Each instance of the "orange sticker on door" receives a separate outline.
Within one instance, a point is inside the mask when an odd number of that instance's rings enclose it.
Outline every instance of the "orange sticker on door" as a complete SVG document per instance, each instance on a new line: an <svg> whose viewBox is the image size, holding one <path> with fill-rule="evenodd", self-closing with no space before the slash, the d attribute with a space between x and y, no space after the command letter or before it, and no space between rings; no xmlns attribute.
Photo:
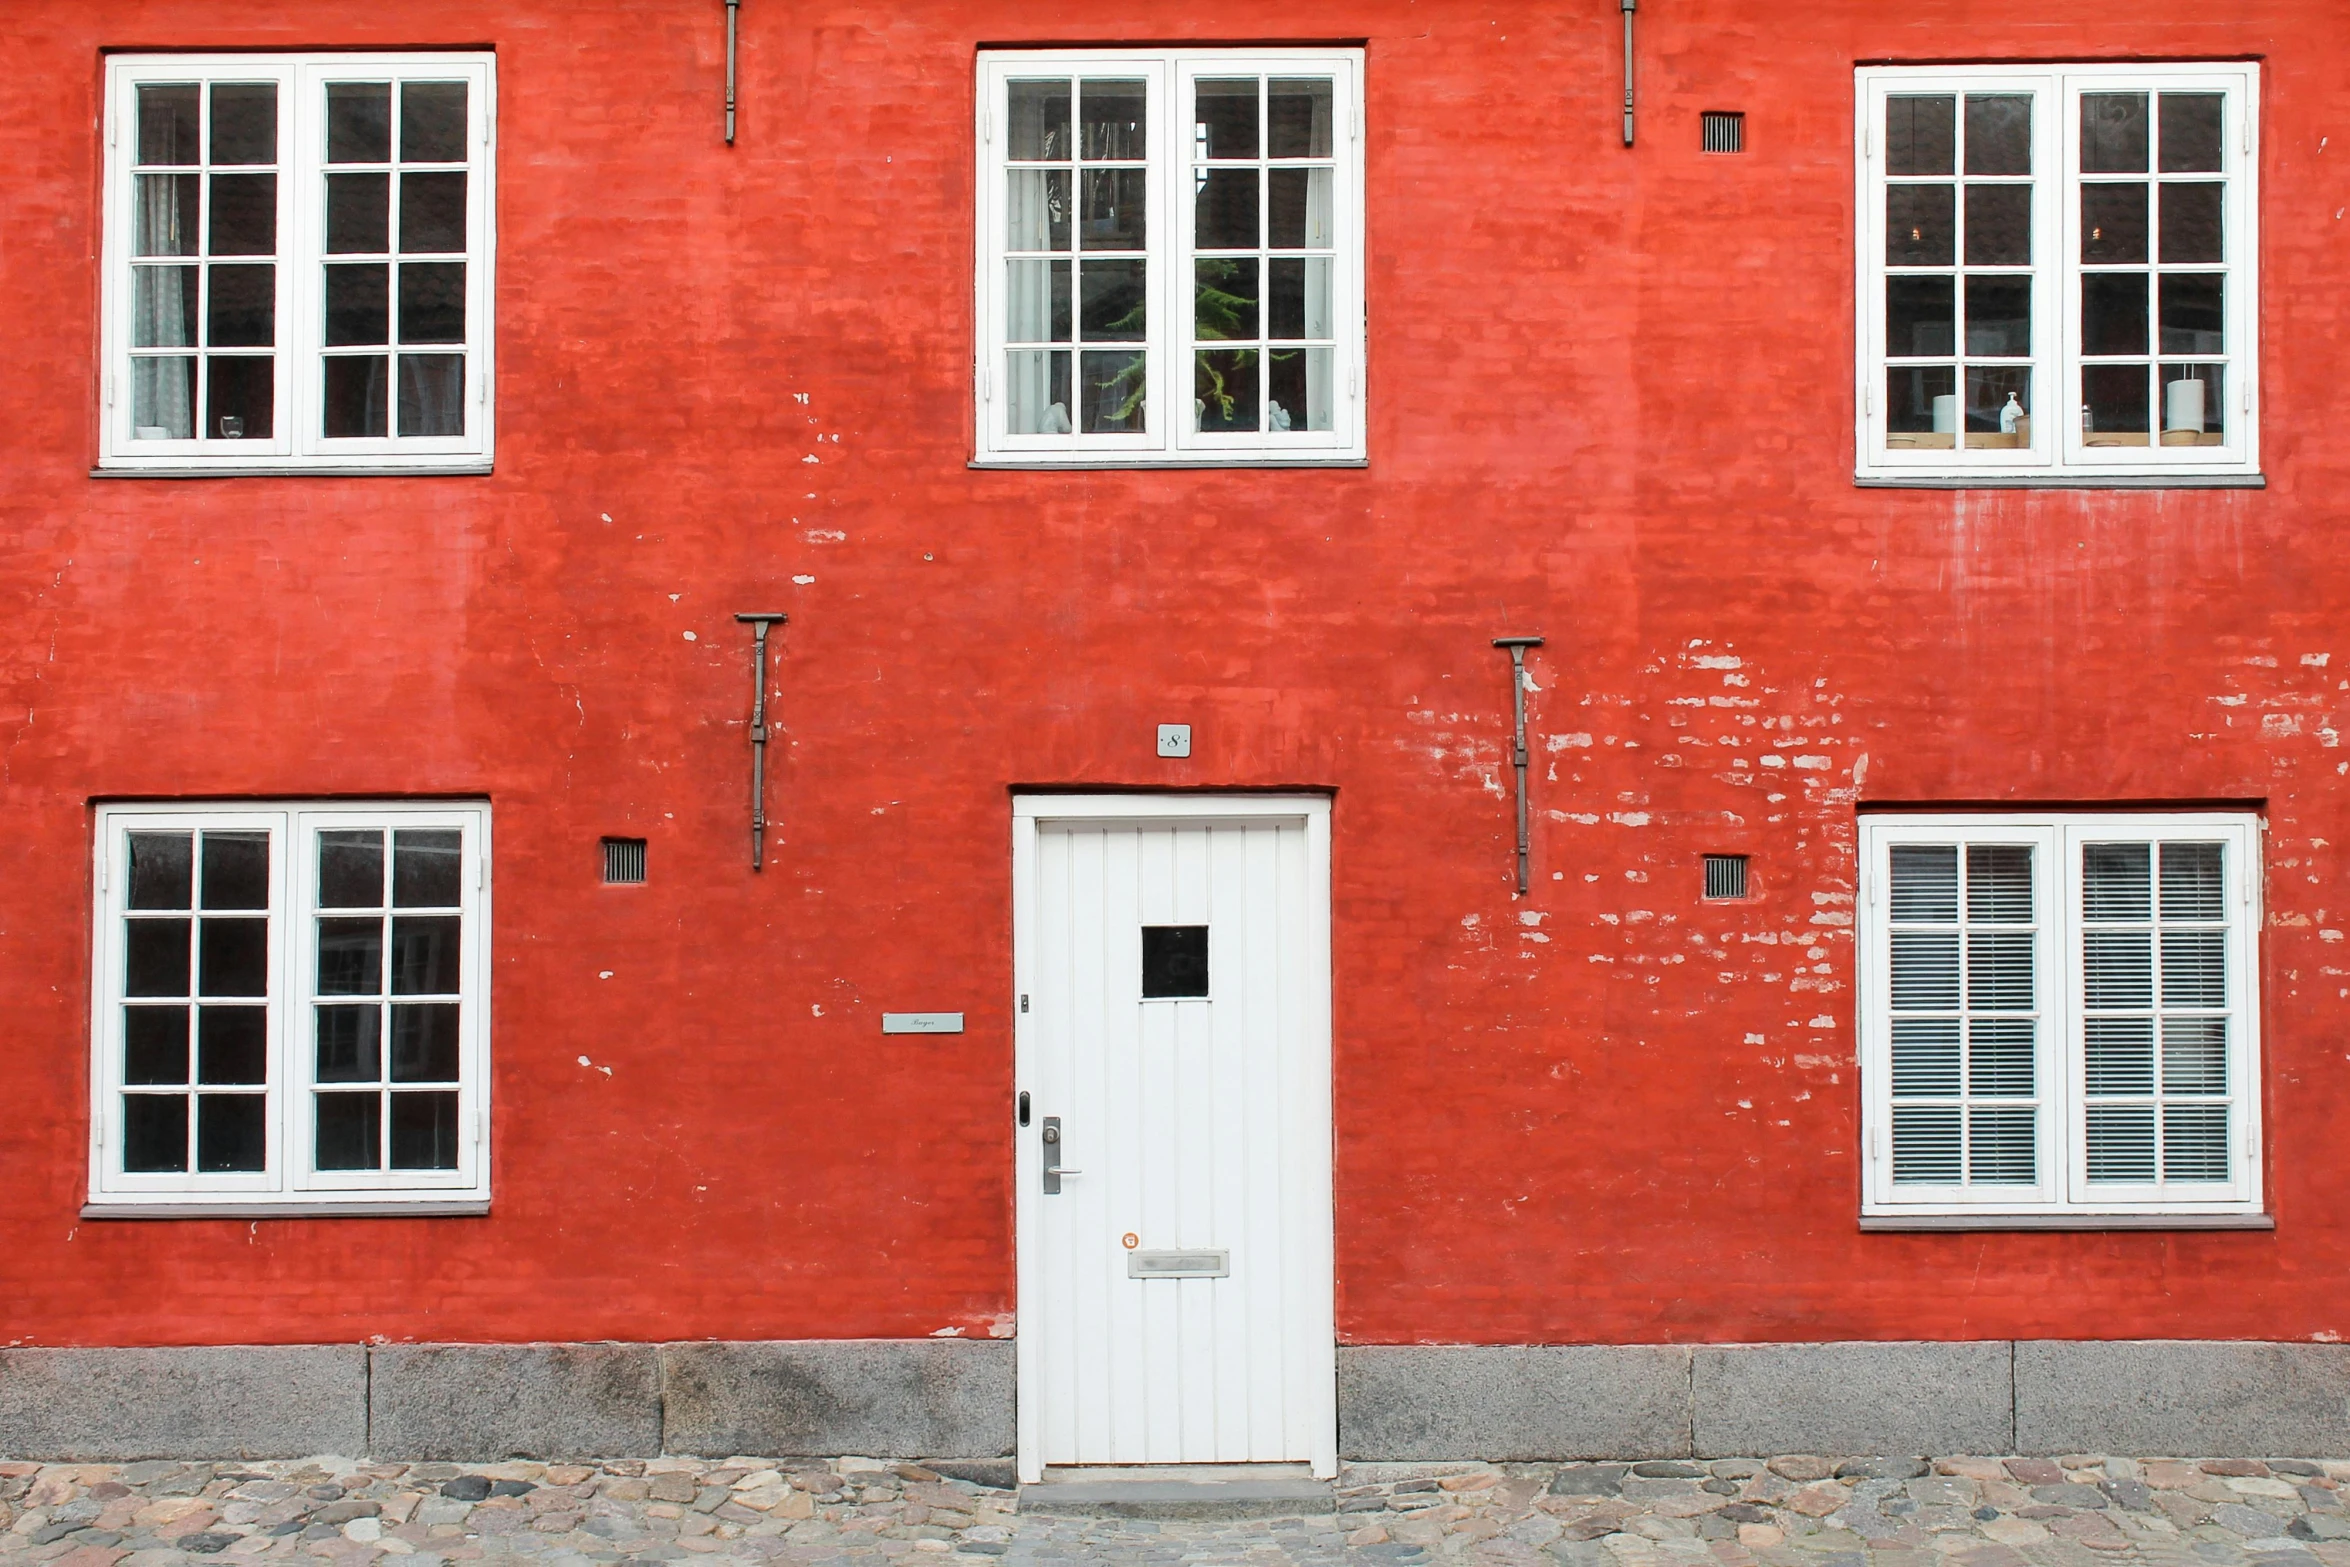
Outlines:
<svg viewBox="0 0 2350 1567"><path fill-rule="evenodd" d="M1139 1236L1131 1231L1122 1236L1122 1246L1126 1249L1131 1251L1137 1248L1139 1244Z"/></svg>

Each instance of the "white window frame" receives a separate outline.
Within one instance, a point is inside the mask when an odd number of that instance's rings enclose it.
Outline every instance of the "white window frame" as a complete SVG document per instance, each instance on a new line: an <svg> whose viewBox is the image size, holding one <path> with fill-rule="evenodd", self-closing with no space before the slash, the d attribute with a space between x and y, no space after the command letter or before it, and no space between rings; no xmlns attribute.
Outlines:
<svg viewBox="0 0 2350 1567"><path fill-rule="evenodd" d="M486 1211L490 1194L489 1103L489 806L477 803L327 802L196 805L158 802L101 806L97 811L93 874L95 901L92 982L90 1178L85 1218L255 1216L306 1214L381 1215L477 1214ZM445 1171L323 1171L313 1168L315 1057L309 1020L315 998L316 832L350 827L454 829L462 833L458 1141L458 1167ZM266 1067L266 1169L256 1174L132 1173L121 1170L123 1148L125 907L129 893L128 836L132 831L211 831L264 830L271 834Z"/></svg>
<svg viewBox="0 0 2350 1567"><path fill-rule="evenodd" d="M2260 1056L2260 827L2256 815L2235 812L2121 813L2016 811L1954 814L1885 814L1861 817L1859 839L1863 887L1858 922L1857 1002L1863 1118L1863 1219L1908 1220L2184 1225L2251 1221L2262 1214L2263 1169ZM2042 1019L2036 1064L2039 1117L2038 1186L1896 1186L1893 1180L1889 904L1890 850L1898 844L2027 843L2039 848L2034 886ZM2083 844L2133 839L2218 841L2224 844L2231 1030L2228 1059L2235 1179L2225 1183L2173 1183L2169 1188L2088 1184L2086 1170L2081 875Z"/></svg>
<svg viewBox="0 0 2350 1567"><path fill-rule="evenodd" d="M1366 461L1362 72L1361 48L1216 48L982 51L977 66L975 312L979 327L973 384L976 421L974 466L1030 468L1173 466L1360 466ZM1006 126L1007 85L1016 78L1114 74L1146 80L1149 97L1147 275L1149 376L1144 433L1010 434L1005 362L1008 325ZM1181 412L1192 407L1194 180L1201 168L1186 107L1199 76L1326 72L1333 76L1333 429L1245 434L1198 432Z"/></svg>
<svg viewBox="0 0 2350 1567"><path fill-rule="evenodd" d="M1858 68L1855 95L1857 282L1856 478L1864 482L2059 484L2257 483L2259 478L2259 68L2250 62L2204 65L2058 64ZM2033 128L2032 306L2033 428L2028 449L1899 449L1888 446L1884 105L1895 94L2031 91L2035 97ZM2084 92L2221 92L2224 250L2221 264L2178 264L2175 271L2226 272L2226 444L2216 446L2107 446L2086 444L2080 426L2082 397L2079 98ZM2160 353L2159 303L2149 300L2149 359L2208 357ZM1968 176L1954 170L1951 181L1963 187Z"/></svg>
<svg viewBox="0 0 2350 1567"><path fill-rule="evenodd" d="M101 312L102 384L98 473L155 476L272 473L369 474L489 471L494 447L495 64L488 52L259 53L113 56L106 66ZM136 192L137 91L143 83L275 82L279 87L274 430L268 439L138 439L134 431L130 328ZM456 436L398 436L398 343L384 349L393 359L385 437L324 436L325 91L329 83L402 81L406 79L463 80L468 84L465 382L462 395L466 432Z"/></svg>

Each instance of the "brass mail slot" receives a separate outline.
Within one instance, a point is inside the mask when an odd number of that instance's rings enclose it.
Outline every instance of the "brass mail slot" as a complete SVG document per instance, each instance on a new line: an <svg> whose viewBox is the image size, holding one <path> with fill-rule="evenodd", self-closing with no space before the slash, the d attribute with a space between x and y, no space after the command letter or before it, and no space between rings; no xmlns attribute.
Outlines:
<svg viewBox="0 0 2350 1567"><path fill-rule="evenodd" d="M1192 1249L1184 1250L1131 1251L1127 1253L1128 1276L1135 1279L1182 1278L1227 1278L1230 1273L1229 1250Z"/></svg>

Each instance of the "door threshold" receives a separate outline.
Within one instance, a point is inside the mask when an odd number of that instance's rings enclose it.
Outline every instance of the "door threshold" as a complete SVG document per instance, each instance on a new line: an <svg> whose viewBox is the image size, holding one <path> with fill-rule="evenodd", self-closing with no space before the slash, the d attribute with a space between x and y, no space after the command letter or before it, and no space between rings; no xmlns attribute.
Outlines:
<svg viewBox="0 0 2350 1567"><path fill-rule="evenodd" d="M1299 1463L1252 1463L1248 1464L1055 1466L1044 1469L1041 1481L1020 1487L1018 1505L1020 1512L1067 1516L1148 1519L1259 1519L1322 1516L1337 1511L1333 1483L1312 1478L1310 1465Z"/></svg>

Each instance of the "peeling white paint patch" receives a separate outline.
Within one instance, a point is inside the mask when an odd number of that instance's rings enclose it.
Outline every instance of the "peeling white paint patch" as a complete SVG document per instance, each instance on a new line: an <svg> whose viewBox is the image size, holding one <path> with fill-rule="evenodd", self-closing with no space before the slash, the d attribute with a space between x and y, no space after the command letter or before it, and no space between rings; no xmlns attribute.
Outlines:
<svg viewBox="0 0 2350 1567"><path fill-rule="evenodd" d="M1622 825L1637 827L1648 826L1652 820L1648 812L1619 812L1610 814L1610 820Z"/></svg>
<svg viewBox="0 0 2350 1567"><path fill-rule="evenodd" d="M596 1071L607 1077L611 1077L613 1069L609 1066L599 1066L592 1062L591 1058L585 1055L577 1057L577 1064L584 1068Z"/></svg>
<svg viewBox="0 0 2350 1567"><path fill-rule="evenodd" d="M1570 748L1590 748L1594 743L1592 734L1586 732L1549 736L1547 743L1548 749L1554 752Z"/></svg>
<svg viewBox="0 0 2350 1567"><path fill-rule="evenodd" d="M1547 916L1543 911L1521 911L1518 915L1519 922L1523 925L1531 927L1540 925Z"/></svg>
<svg viewBox="0 0 2350 1567"><path fill-rule="evenodd" d="M1835 1019L1827 1015L1818 1015L1809 1020L1808 1026L1814 1029L1833 1029L1836 1025Z"/></svg>
<svg viewBox="0 0 2350 1567"><path fill-rule="evenodd" d="M815 576L802 574L793 576L792 581L797 585L812 585L816 580Z"/></svg>
<svg viewBox="0 0 2350 1567"><path fill-rule="evenodd" d="M1826 770L1832 767L1831 759L1821 755L1800 755L1793 759L1794 766L1799 769L1812 770Z"/></svg>
<svg viewBox="0 0 2350 1567"><path fill-rule="evenodd" d="M683 639L689 642L693 642L698 640L697 634L694 631L688 630L682 633Z"/></svg>
<svg viewBox="0 0 2350 1567"><path fill-rule="evenodd" d="M804 531L804 538L810 543L831 543L844 542L846 537L845 531L814 528Z"/></svg>
<svg viewBox="0 0 2350 1567"><path fill-rule="evenodd" d="M1744 1043L1752 1045L1762 1045L1766 1043L1766 1035L1759 1033L1748 1032L1744 1036Z"/></svg>

